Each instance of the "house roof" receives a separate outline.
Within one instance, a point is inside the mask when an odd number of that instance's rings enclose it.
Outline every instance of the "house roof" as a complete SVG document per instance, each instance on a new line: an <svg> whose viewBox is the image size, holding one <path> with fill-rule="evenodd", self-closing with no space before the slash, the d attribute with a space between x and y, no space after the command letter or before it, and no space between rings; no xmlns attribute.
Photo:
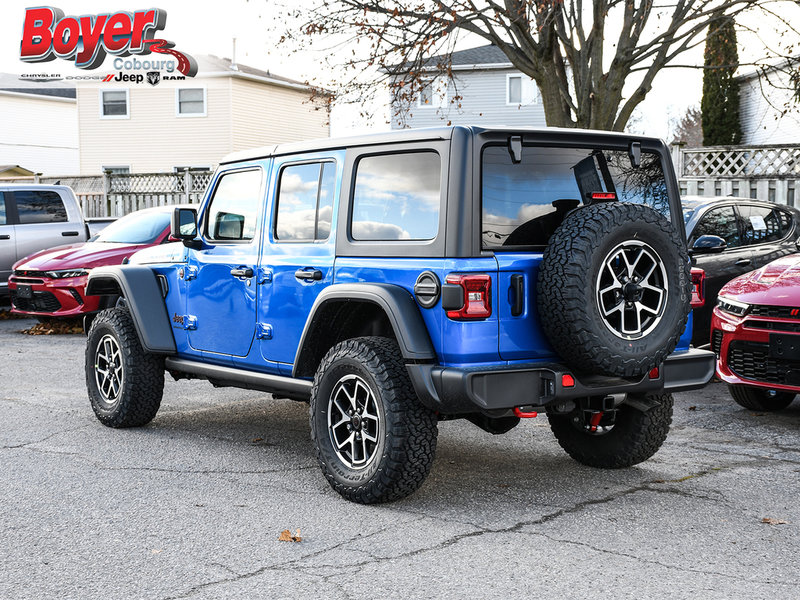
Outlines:
<svg viewBox="0 0 800 600"><path fill-rule="evenodd" d="M5 177L24 176L31 176L36 173L25 168L18 165L0 165L0 177L7 176Z"/></svg>
<svg viewBox="0 0 800 600"><path fill-rule="evenodd" d="M511 65L509 58L496 46L492 44L455 52L451 55L452 65L455 66L494 65ZM430 60L435 60L440 57L435 57Z"/></svg>
<svg viewBox="0 0 800 600"><path fill-rule="evenodd" d="M196 55L198 66L198 76L224 76L237 77L265 82L292 88L312 90L315 86L263 70L239 63L234 63L230 58L211 55ZM324 93L330 93L326 90L315 88Z"/></svg>
<svg viewBox="0 0 800 600"><path fill-rule="evenodd" d="M19 75L7 73L0 73L0 91L34 95L39 96L67 99L76 99L76 94L75 85L62 80L42 81L20 78Z"/></svg>
<svg viewBox="0 0 800 600"><path fill-rule="evenodd" d="M502 69L514 68L511 61L497 46L491 44L453 52L451 56L443 55L436 55L426 60L423 68L428 70L436 68L439 63L451 60L451 69L464 71L471 70ZM403 65L397 65L381 69L387 72L399 71L403 72Z"/></svg>

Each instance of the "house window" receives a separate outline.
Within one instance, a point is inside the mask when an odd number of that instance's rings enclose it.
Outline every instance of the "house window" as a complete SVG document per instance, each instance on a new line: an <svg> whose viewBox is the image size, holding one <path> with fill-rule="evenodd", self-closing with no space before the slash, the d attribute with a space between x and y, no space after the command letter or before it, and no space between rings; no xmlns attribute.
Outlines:
<svg viewBox="0 0 800 600"><path fill-rule="evenodd" d="M538 104L538 89L534 81L530 78L521 74L511 74L507 75L506 105L521 105Z"/></svg>
<svg viewBox="0 0 800 600"><path fill-rule="evenodd" d="M440 108L446 105L447 101L447 79L439 76L435 79L424 81L420 90L418 98L418 106L423 107L429 107Z"/></svg>
<svg viewBox="0 0 800 600"><path fill-rule="evenodd" d="M102 166L101 169L109 174L114 175L126 174L130 174L130 166Z"/></svg>
<svg viewBox="0 0 800 600"><path fill-rule="evenodd" d="M205 88L186 88L186 89L176 89L176 112L178 116L206 116L206 92Z"/></svg>
<svg viewBox="0 0 800 600"><path fill-rule="evenodd" d="M101 118L129 118L129 98L128 89L123 90L100 90L100 100Z"/></svg>

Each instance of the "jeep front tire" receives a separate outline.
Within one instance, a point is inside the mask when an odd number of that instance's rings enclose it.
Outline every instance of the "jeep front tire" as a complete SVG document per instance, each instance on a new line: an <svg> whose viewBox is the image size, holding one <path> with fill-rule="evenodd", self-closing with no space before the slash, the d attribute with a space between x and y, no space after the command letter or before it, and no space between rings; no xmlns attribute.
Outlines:
<svg viewBox="0 0 800 600"><path fill-rule="evenodd" d="M362 337L347 340L334 346L322 360L315 375L310 405L311 432L319 464L330 485L346 499L365 504L384 502L404 498L418 489L430 471L434 456L437 438L437 416L421 404L414 393L399 348L393 340L379 337Z"/></svg>
<svg viewBox="0 0 800 600"><path fill-rule="evenodd" d="M160 406L164 384L164 364L163 357L145 352L141 345L132 318L126 308L111 308L98 313L92 322L88 335L85 358L85 371L87 388L91 404L96 416L104 425L115 428L137 427L149 423L155 416Z"/></svg>

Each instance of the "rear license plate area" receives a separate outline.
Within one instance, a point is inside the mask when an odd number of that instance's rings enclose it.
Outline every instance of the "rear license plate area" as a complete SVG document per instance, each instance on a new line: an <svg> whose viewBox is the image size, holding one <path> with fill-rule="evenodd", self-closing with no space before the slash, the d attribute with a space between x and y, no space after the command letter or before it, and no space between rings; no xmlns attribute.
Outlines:
<svg viewBox="0 0 800 600"><path fill-rule="evenodd" d="M800 335L771 334L769 338L770 354L771 358L796 361L800 361Z"/></svg>
<svg viewBox="0 0 800 600"><path fill-rule="evenodd" d="M18 284L17 286L16 293L17 297L24 299L33 299L33 294L32 288L30 285L26 285Z"/></svg>

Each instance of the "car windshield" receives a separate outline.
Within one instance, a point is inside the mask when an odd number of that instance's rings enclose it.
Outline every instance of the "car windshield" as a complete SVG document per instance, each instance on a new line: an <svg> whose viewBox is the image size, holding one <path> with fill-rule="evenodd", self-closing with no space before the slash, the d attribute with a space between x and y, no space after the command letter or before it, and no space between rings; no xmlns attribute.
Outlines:
<svg viewBox="0 0 800 600"><path fill-rule="evenodd" d="M169 225L171 212L159 212L145 211L130 214L108 225L97 237L95 242L137 244L150 244L155 243Z"/></svg>
<svg viewBox="0 0 800 600"><path fill-rule="evenodd" d="M634 167L628 152L608 149L524 146L519 162L514 162L507 146L484 147L482 158L482 246L487 249L505 249L516 246L544 246L567 213L583 204L595 194L614 197L621 202L646 204L670 219L670 201L660 156L656 153L642 151L640 165Z"/></svg>

